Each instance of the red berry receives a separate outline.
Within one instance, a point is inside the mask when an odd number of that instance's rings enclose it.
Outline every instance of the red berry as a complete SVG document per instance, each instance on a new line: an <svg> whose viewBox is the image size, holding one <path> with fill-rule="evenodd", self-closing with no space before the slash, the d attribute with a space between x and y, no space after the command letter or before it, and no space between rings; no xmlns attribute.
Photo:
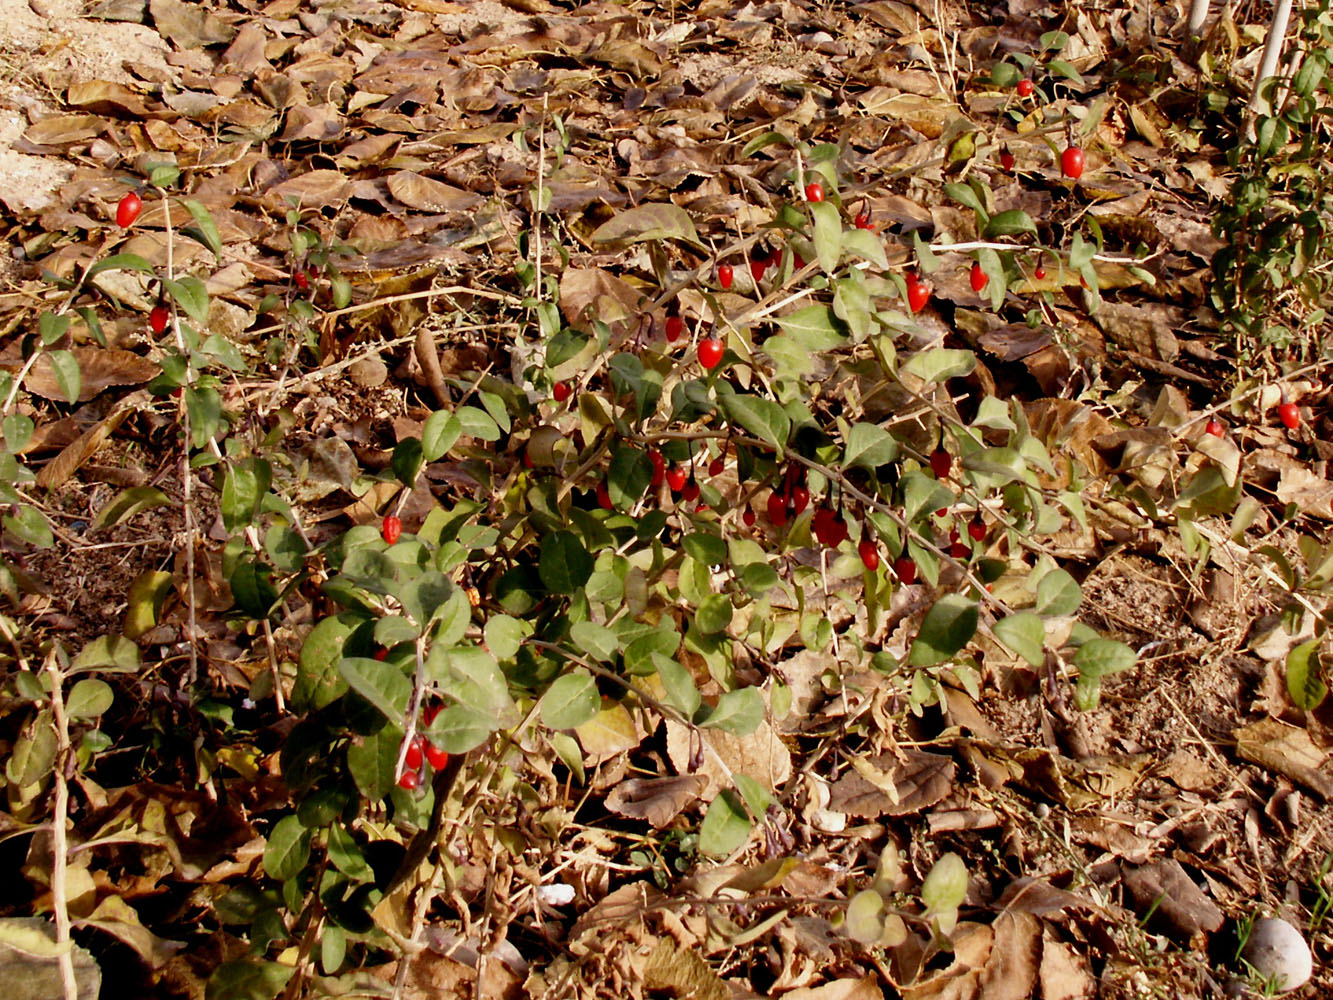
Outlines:
<svg viewBox="0 0 1333 1000"><path fill-rule="evenodd" d="M435 703L426 706L423 710L423 721L426 726L432 725L436 718L443 709L443 704Z"/></svg>
<svg viewBox="0 0 1333 1000"><path fill-rule="evenodd" d="M710 337L699 344L698 353L698 358L701 365L705 370L710 370L717 366L722 358L724 350L722 343L717 337Z"/></svg>
<svg viewBox="0 0 1333 1000"><path fill-rule="evenodd" d="M401 775L398 780L399 787L411 791L415 790L419 785L419 777L417 771L413 770L407 770Z"/></svg>
<svg viewBox="0 0 1333 1000"><path fill-rule="evenodd" d="M425 755L427 763L435 770L442 770L448 763L449 757L448 753L437 748L432 744L427 742L425 748Z"/></svg>
<svg viewBox="0 0 1333 1000"><path fill-rule="evenodd" d="M968 534L974 540L979 542L985 539L987 532L986 525L978 513L968 524Z"/></svg>
<svg viewBox="0 0 1333 1000"><path fill-rule="evenodd" d="M770 522L777 527L785 525L787 518L786 512L787 498L782 494L775 492L771 493L767 501L767 512Z"/></svg>
<svg viewBox="0 0 1333 1000"><path fill-rule="evenodd" d="M681 492L682 498L685 502L691 502L697 499L700 494L700 488L695 480L688 481Z"/></svg>
<svg viewBox="0 0 1333 1000"><path fill-rule="evenodd" d="M1215 418L1211 418L1207 423L1205 427L1205 433L1212 436L1220 438L1225 435L1225 427L1221 421Z"/></svg>
<svg viewBox="0 0 1333 1000"><path fill-rule="evenodd" d="M1289 429L1296 429L1300 423L1300 416L1298 407L1295 403L1287 401L1280 404L1277 409L1278 415L1283 425Z"/></svg>
<svg viewBox="0 0 1333 1000"><path fill-rule="evenodd" d="M756 283L762 280L768 266L767 259L762 257L756 257L751 259L750 264L750 270L753 278Z"/></svg>
<svg viewBox="0 0 1333 1000"><path fill-rule="evenodd" d="M1016 86L1016 91L1021 98L1027 98L1033 94L1035 87L1032 80L1025 78L1019 81Z"/></svg>
<svg viewBox="0 0 1333 1000"><path fill-rule="evenodd" d="M734 280L734 270L731 264L720 264L717 269L717 275L720 286L724 290L728 290L732 287Z"/></svg>
<svg viewBox="0 0 1333 1000"><path fill-rule="evenodd" d="M553 385L552 394L556 402L564 403L570 397L572 389L567 382L561 381Z"/></svg>
<svg viewBox="0 0 1333 1000"><path fill-rule="evenodd" d="M986 286L989 280L988 276L982 268L979 262L974 262L970 271L970 282L972 289L979 294Z"/></svg>
<svg viewBox="0 0 1333 1000"><path fill-rule="evenodd" d="M866 230L871 229L871 218L868 211L862 211L855 216L854 221L854 226L859 229Z"/></svg>
<svg viewBox="0 0 1333 1000"><path fill-rule="evenodd" d="M599 506L603 509L608 511L613 510L614 506L611 499L606 481L601 481L596 488L596 496Z"/></svg>
<svg viewBox="0 0 1333 1000"><path fill-rule="evenodd" d="M386 543L390 545L394 545L401 535L402 531L402 523L400 518L394 515L388 515L383 519L382 528L382 536Z"/></svg>
<svg viewBox="0 0 1333 1000"><path fill-rule="evenodd" d="M656 488L661 485L665 477L665 465L664 460L660 452L655 449L649 451L649 458L652 469L651 487Z"/></svg>
<svg viewBox="0 0 1333 1000"><path fill-rule="evenodd" d="M140 214L142 207L142 199L136 191L131 191L126 193L118 203L116 215L116 222L122 228L128 228L136 221Z"/></svg>
<svg viewBox="0 0 1333 1000"><path fill-rule="evenodd" d="M915 270L908 270L904 276L906 284L909 289L915 286L919 283L919 276Z"/></svg>
<svg viewBox="0 0 1333 1000"><path fill-rule="evenodd" d="M793 268L798 271L804 268L806 264L806 262L802 256L798 253L793 252Z"/></svg>
<svg viewBox="0 0 1333 1000"><path fill-rule="evenodd" d="M809 489L802 485L798 485L791 489L790 496L794 512L797 515L801 514L808 506L810 499Z"/></svg>
<svg viewBox="0 0 1333 1000"><path fill-rule="evenodd" d="M1002 169L1006 172L1011 172L1014 168L1016 160L1014 154L1007 150L1003 150L1000 154L1000 162Z"/></svg>
<svg viewBox="0 0 1333 1000"><path fill-rule="evenodd" d="M412 772L416 772L420 767L423 760L423 746L424 740L420 737L416 737L408 747L404 759L404 767Z"/></svg>
<svg viewBox="0 0 1333 1000"><path fill-rule="evenodd" d="M943 479L947 477L950 471L952 463L952 455L942 447L938 447L929 455L929 463L937 479Z"/></svg>
<svg viewBox="0 0 1333 1000"><path fill-rule="evenodd" d="M829 507L822 507L816 513L812 521L812 528L817 539L823 544L829 547L837 547L847 536L847 528L845 520L840 513Z"/></svg>
<svg viewBox="0 0 1333 1000"><path fill-rule="evenodd" d="M903 585L913 585L916 577L917 567L913 560L906 555L901 555L894 560L894 571Z"/></svg>
<svg viewBox="0 0 1333 1000"><path fill-rule="evenodd" d="M309 286L309 280L305 271L297 270L293 276L294 284L302 291L308 290Z"/></svg>
<svg viewBox="0 0 1333 1000"><path fill-rule="evenodd" d="M529 450L525 448L523 455L523 464L526 469L533 469L535 466L532 456Z"/></svg>
<svg viewBox="0 0 1333 1000"><path fill-rule="evenodd" d="M960 532L955 528L951 528L949 535L949 540L950 544L957 543L960 539Z"/></svg>
<svg viewBox="0 0 1333 1000"><path fill-rule="evenodd" d="M1084 171L1085 161L1085 155L1081 148L1071 146L1065 149L1061 155L1061 169L1063 175L1074 180L1079 179Z"/></svg>
<svg viewBox="0 0 1333 1000"><path fill-rule="evenodd" d="M385 647L381 646L376 648L373 654L374 659L381 662L387 660L389 650Z"/></svg>
<svg viewBox="0 0 1333 1000"><path fill-rule="evenodd" d="M1047 272L1043 266L1039 265L1034 269L1034 277L1038 280L1042 280L1046 278Z"/></svg>
<svg viewBox="0 0 1333 1000"><path fill-rule="evenodd" d="M811 182L805 186L805 197L808 202L823 202L825 198L824 190L821 184L817 182Z"/></svg>
<svg viewBox="0 0 1333 1000"><path fill-rule="evenodd" d="M665 477L669 488L674 492L678 493L682 491L687 481L687 474L685 469L679 465L674 465L671 469L666 472Z"/></svg>
<svg viewBox="0 0 1333 1000"><path fill-rule="evenodd" d="M964 560L969 558L971 554L970 548L960 541L951 543L949 550L949 554L955 559Z"/></svg>
<svg viewBox="0 0 1333 1000"><path fill-rule="evenodd" d="M152 308L149 315L151 331L155 334L160 334L164 332L168 325L170 317L170 313L168 309L165 305L159 304Z"/></svg>
<svg viewBox="0 0 1333 1000"><path fill-rule="evenodd" d="M677 340L683 331L684 325L682 318L679 315L673 314L667 317L665 324L665 335L668 342L673 342Z"/></svg>
<svg viewBox="0 0 1333 1000"><path fill-rule="evenodd" d="M747 508L742 515L742 520L746 527L753 527L757 520L756 515L753 509Z"/></svg>
<svg viewBox="0 0 1333 1000"><path fill-rule="evenodd" d="M869 537L863 537L858 544L858 553L866 569L872 572L878 568L880 559L877 547L873 539Z"/></svg>
<svg viewBox="0 0 1333 1000"><path fill-rule="evenodd" d="M708 475L715 477L723 472L725 465L725 459L720 456L711 461L708 467Z"/></svg>
<svg viewBox="0 0 1333 1000"><path fill-rule="evenodd" d="M919 313L928 303L930 296L930 286L922 283L916 282L908 285L908 302L912 313Z"/></svg>

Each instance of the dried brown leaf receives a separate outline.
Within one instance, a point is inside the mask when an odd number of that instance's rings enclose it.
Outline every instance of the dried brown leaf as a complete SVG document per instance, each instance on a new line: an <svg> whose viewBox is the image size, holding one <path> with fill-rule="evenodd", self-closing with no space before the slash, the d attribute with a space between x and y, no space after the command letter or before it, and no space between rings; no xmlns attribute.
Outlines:
<svg viewBox="0 0 1333 1000"><path fill-rule="evenodd" d="M645 820L655 829L663 828L696 799L707 787L707 779L699 775L681 775L650 779L628 779L616 785L606 798L605 805L609 810L627 818Z"/></svg>
<svg viewBox="0 0 1333 1000"><path fill-rule="evenodd" d="M882 781L874 783L856 770L849 770L832 786L829 806L830 810L864 818L875 818L887 815L908 815L919 812L942 800L952 788L956 767L952 760L946 756L904 749L902 759L888 751L863 762L882 776Z"/></svg>
<svg viewBox="0 0 1333 1000"><path fill-rule="evenodd" d="M77 347L71 351L80 369L81 379L79 402L86 402L110 387L140 384L154 378L160 370L157 365L130 351L117 348ZM66 400L49 357L43 354L36 361L23 382L27 391L47 399Z"/></svg>

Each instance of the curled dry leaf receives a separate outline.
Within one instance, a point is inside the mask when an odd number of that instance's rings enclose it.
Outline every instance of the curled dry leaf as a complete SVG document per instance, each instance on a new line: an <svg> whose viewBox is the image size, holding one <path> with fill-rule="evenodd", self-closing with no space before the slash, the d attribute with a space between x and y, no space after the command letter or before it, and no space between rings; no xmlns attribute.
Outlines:
<svg viewBox="0 0 1333 1000"><path fill-rule="evenodd" d="M708 785L707 779L700 775L685 774L651 779L628 779L617 784L607 796L605 806L614 813L628 818L646 820L655 830L664 827L701 795Z"/></svg>
<svg viewBox="0 0 1333 1000"><path fill-rule="evenodd" d="M831 810L865 818L908 815L922 811L940 801L952 790L956 767L948 756L905 749L900 757L892 753L883 753L867 760L853 760L854 768L846 772L832 787L829 806Z"/></svg>

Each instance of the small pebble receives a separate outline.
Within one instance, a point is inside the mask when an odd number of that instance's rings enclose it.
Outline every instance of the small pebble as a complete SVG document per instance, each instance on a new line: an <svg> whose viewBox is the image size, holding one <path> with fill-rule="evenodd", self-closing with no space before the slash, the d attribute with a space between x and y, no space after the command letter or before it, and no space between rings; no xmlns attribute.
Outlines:
<svg viewBox="0 0 1333 1000"><path fill-rule="evenodd" d="M1279 918L1263 918L1255 922L1243 952L1243 957L1265 981L1272 981L1280 993L1298 988L1311 978L1313 967L1311 950L1301 933L1289 923Z"/></svg>
<svg viewBox="0 0 1333 1000"><path fill-rule="evenodd" d="M385 364L377 358L367 357L358 360L349 366L348 375L355 384L362 388L373 388L381 385L388 379L388 370Z"/></svg>

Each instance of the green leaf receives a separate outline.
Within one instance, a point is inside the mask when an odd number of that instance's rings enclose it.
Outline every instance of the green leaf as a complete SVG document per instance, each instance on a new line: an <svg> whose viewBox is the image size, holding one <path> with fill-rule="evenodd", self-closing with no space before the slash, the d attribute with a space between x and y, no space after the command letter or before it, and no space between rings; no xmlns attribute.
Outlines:
<svg viewBox="0 0 1333 1000"><path fill-rule="evenodd" d="M741 793L744 802L750 814L757 817L766 815L768 809L774 802L772 793L759 782L745 774L737 772L733 774L736 789Z"/></svg>
<svg viewBox="0 0 1333 1000"><path fill-rule="evenodd" d="M962 594L948 594L938 599L927 613L909 654L908 663L914 666L930 666L947 661L965 646L975 633L979 618L979 605Z"/></svg>
<svg viewBox="0 0 1333 1000"><path fill-rule="evenodd" d="M586 583L594 567L594 560L584 547L577 535L567 531L558 531L545 536L542 541L539 565L539 575L542 582L551 593L571 595Z"/></svg>
<svg viewBox="0 0 1333 1000"><path fill-rule="evenodd" d="M651 657L663 686L666 704L675 709L686 720L692 720L701 703L701 695L689 671L677 661L669 657L654 652Z"/></svg>
<svg viewBox="0 0 1333 1000"><path fill-rule="evenodd" d="M616 508L623 509L630 507L642 497L650 485L653 471L647 452L640 448L625 446L616 446L613 452L608 474L607 486L612 503Z"/></svg>
<svg viewBox="0 0 1333 1000"><path fill-rule="evenodd" d="M433 570L427 570L410 579L398 589L398 596L405 612L420 626L425 626L438 619L445 619L444 625L437 633L436 640L449 646L461 639L470 620L470 604L465 593L441 573Z"/></svg>
<svg viewBox="0 0 1333 1000"><path fill-rule="evenodd" d="M141 663L139 645L121 635L104 635L85 645L66 671L66 675L95 670L108 673L132 673L138 671Z"/></svg>
<svg viewBox="0 0 1333 1000"><path fill-rule="evenodd" d="M116 270L133 270L152 275L155 271L151 263L143 257L137 254L122 253L113 255L91 265L85 274L85 278L90 278L103 271Z"/></svg>
<svg viewBox="0 0 1333 1000"><path fill-rule="evenodd" d="M530 626L519 620L507 615L495 614L488 617L484 629L485 643L497 660L504 661L512 659L517 655L524 638L533 631Z"/></svg>
<svg viewBox="0 0 1333 1000"><path fill-rule="evenodd" d="M1040 616L1032 612L1020 612L1008 616L996 622L993 628L994 634L999 641L1034 667L1041 667L1045 661L1044 649L1045 637L1044 623Z"/></svg>
<svg viewBox="0 0 1333 1000"><path fill-rule="evenodd" d="M37 714L32 722L15 742L5 764L5 773L10 782L18 789L33 785L43 780L52 773L58 748L57 739L50 710L43 710Z"/></svg>
<svg viewBox="0 0 1333 1000"><path fill-rule="evenodd" d="M1045 616L1060 616L1073 614L1081 604L1082 594L1078 583L1066 570L1054 569L1045 574L1038 585L1036 597L1036 612Z"/></svg>
<svg viewBox="0 0 1333 1000"><path fill-rule="evenodd" d="M35 429L35 423L31 417L26 414L18 413L11 413L1 422L6 448L12 453L19 453L31 439Z"/></svg>
<svg viewBox="0 0 1333 1000"><path fill-rule="evenodd" d="M743 158L748 158L758 152L770 146L780 144L793 145L793 141L785 135L776 131L768 131L749 141L743 149L741 154Z"/></svg>
<svg viewBox="0 0 1333 1000"><path fill-rule="evenodd" d="M1007 90L1013 88L1022 77L1022 71L1016 66L1008 62L998 62L993 67L991 73L991 80L993 85Z"/></svg>
<svg viewBox="0 0 1333 1000"><path fill-rule="evenodd" d="M1082 675L1098 678L1126 670L1134 666L1137 660L1137 656L1133 649L1124 643L1114 640L1098 638L1088 640L1081 645L1074 657L1073 662Z"/></svg>
<svg viewBox="0 0 1333 1000"><path fill-rule="evenodd" d="M17 512L12 515L7 514L0 521L4 528L22 541L39 548L48 548L54 543L54 537L51 527L42 513L34 507L25 504L18 507Z"/></svg>
<svg viewBox="0 0 1333 1000"><path fill-rule="evenodd" d="M395 772L403 732L398 726L390 725L382 728L376 733L351 744L347 751L347 762L348 770L361 794L372 802L379 802L395 788L397 776Z"/></svg>
<svg viewBox="0 0 1333 1000"><path fill-rule="evenodd" d="M339 661L338 671L349 686L378 709L392 723L401 727L412 692L412 683L396 666L370 658L362 657L344 657Z"/></svg>
<svg viewBox="0 0 1333 1000"><path fill-rule="evenodd" d="M265 495L270 488L272 477L272 467L267 461L252 457L233 462L225 471L220 503L224 527L230 533L235 533L254 523Z"/></svg>
<svg viewBox="0 0 1333 1000"><path fill-rule="evenodd" d="M927 909L927 915L934 916L954 911L961 905L966 897L968 882L968 875L965 863L960 856L954 853L947 853L937 860L922 883L921 898Z"/></svg>
<svg viewBox="0 0 1333 1000"><path fill-rule="evenodd" d="M66 712L71 719L86 718L94 718L106 712L113 705L114 697L112 688L103 681L93 678L86 678L76 683L70 691L66 701Z"/></svg>
<svg viewBox="0 0 1333 1000"><path fill-rule="evenodd" d="M1001 212L990 218L986 223L983 229L982 239L989 239L1037 232L1036 224L1027 213L1016 209Z"/></svg>
<svg viewBox="0 0 1333 1000"><path fill-rule="evenodd" d="M724 693L707 717L701 724L704 728L714 728L739 736L745 736L755 731L763 720L765 707L762 696L756 687L748 687Z"/></svg>
<svg viewBox="0 0 1333 1000"><path fill-rule="evenodd" d="M424 461L429 462L436 461L445 455L463 433L462 424L452 413L441 410L432 413L426 420L422 429L422 446Z"/></svg>
<svg viewBox="0 0 1333 1000"><path fill-rule="evenodd" d="M808 207L812 214L814 222L814 243L819 266L827 274L831 275L836 268L841 254L842 222L838 208L829 201L809 203Z"/></svg>
<svg viewBox="0 0 1333 1000"><path fill-rule="evenodd" d="M586 671L578 670L557 678L542 697L540 709L541 722L549 728L559 730L574 729L595 717L601 709L601 698L594 680Z"/></svg>
<svg viewBox="0 0 1333 1000"><path fill-rule="evenodd" d="M220 257L222 249L222 243L216 226L210 214L205 206L197 200L185 199L184 205L194 220L197 228L185 228L181 230L183 234L197 240L209 249L216 257Z"/></svg>
<svg viewBox="0 0 1333 1000"><path fill-rule="evenodd" d="M1312 711L1322 702L1327 693L1327 688L1320 678L1320 660L1318 655L1313 655L1321 640L1314 638L1295 647L1288 654L1286 666L1286 676L1288 691L1295 706L1306 711Z"/></svg>
<svg viewBox="0 0 1333 1000"><path fill-rule="evenodd" d="M148 486L138 486L124 490L100 509L91 524L90 530L96 531L123 523L142 511L171 504L170 498L159 488Z"/></svg>
<svg viewBox="0 0 1333 1000"><path fill-rule="evenodd" d="M418 438L408 437L397 442L392 453L391 468L397 480L409 489L414 488L425 461L422 443Z"/></svg>
<svg viewBox="0 0 1333 1000"><path fill-rule="evenodd" d="M1059 59L1052 59L1047 62L1047 68L1053 74L1067 78L1080 85L1084 82L1082 76L1072 64L1065 60Z"/></svg>
<svg viewBox="0 0 1333 1000"><path fill-rule="evenodd" d="M264 870L270 876L283 882L294 878L304 869L310 857L311 833L304 826L296 814L288 814L277 822L269 836L263 854Z"/></svg>
<svg viewBox="0 0 1333 1000"><path fill-rule="evenodd" d="M933 348L918 353L902 366L901 371L921 379L926 382L942 382L951 378L966 376L972 372L976 365L976 356L972 351L960 349Z"/></svg>
<svg viewBox="0 0 1333 1000"><path fill-rule="evenodd" d="M602 662L612 662L620 651L620 641L616 633L606 627L590 621L582 621L574 624L570 631L571 640L581 651Z"/></svg>
<svg viewBox="0 0 1333 1000"><path fill-rule="evenodd" d="M699 839L699 849L702 853L715 857L729 855L747 841L751 831L750 819L738 796L730 790L723 790L712 802L700 828Z"/></svg>
<svg viewBox="0 0 1333 1000"><path fill-rule="evenodd" d="M730 625L734 611L730 595L723 593L714 593L707 596L700 605L695 614L695 626L705 635L714 635L722 632Z"/></svg>
<svg viewBox="0 0 1333 1000"><path fill-rule="evenodd" d="M970 185L954 182L944 184L944 191L947 196L967 207L972 209L980 215L983 221L989 216L978 194Z"/></svg>
<svg viewBox="0 0 1333 1000"><path fill-rule="evenodd" d="M355 882L369 882L375 879L374 871L367 862L359 844L351 832L336 822L329 826L327 848L329 859L336 869Z"/></svg>
<svg viewBox="0 0 1333 1000"><path fill-rule="evenodd" d="M681 207L668 203L649 203L619 213L596 229L591 236L593 243L607 243L611 242L634 243L652 240L679 239L698 245L699 239L690 215Z"/></svg>
<svg viewBox="0 0 1333 1000"><path fill-rule="evenodd" d="M58 384L68 401L73 403L78 401L81 393L81 371L77 360L71 351L65 350L52 350L47 355L50 361Z"/></svg>
<svg viewBox="0 0 1333 1000"><path fill-rule="evenodd" d="M204 1000L273 1000L283 989L296 970L293 966L255 959L249 959L229 962L219 965L209 977Z"/></svg>
<svg viewBox="0 0 1333 1000"><path fill-rule="evenodd" d="M858 465L868 469L873 469L891 462L898 454L898 443L888 432L878 425L862 422L858 422L850 427L847 433L843 459L844 467L850 468Z"/></svg>
<svg viewBox="0 0 1333 1000"><path fill-rule="evenodd" d="M50 346L64 337L71 324L71 316L45 312L38 317L38 334L43 346Z"/></svg>
<svg viewBox="0 0 1333 1000"><path fill-rule="evenodd" d="M497 441L501 433L498 426L492 417L482 410L471 406L462 406L456 411L455 416L459 422L461 433L489 442Z"/></svg>
<svg viewBox="0 0 1333 1000"><path fill-rule="evenodd" d="M851 229L842 234L843 251L848 254L853 254L873 263L881 270L887 270L889 266L883 244L879 236L869 230Z"/></svg>
<svg viewBox="0 0 1333 1000"><path fill-rule="evenodd" d="M749 394L725 393L719 392L719 401L729 422L736 423L780 452L784 449L791 430L791 421L785 410L774 401Z"/></svg>
<svg viewBox="0 0 1333 1000"><path fill-rule="evenodd" d="M812 305L777 318L778 327L797 344L811 352L822 352L836 349L846 344L848 338L838 325L831 307L823 305Z"/></svg>
<svg viewBox="0 0 1333 1000"><path fill-rule="evenodd" d="M194 276L186 276L176 280L163 278L163 288L201 329L207 326L209 315L209 297L203 282Z"/></svg>
<svg viewBox="0 0 1333 1000"><path fill-rule="evenodd" d="M293 710L301 713L324 708L342 696L349 687L338 668L343 656L344 644L354 631L365 623L365 617L349 612L342 612L336 615L322 618L304 639L298 659L297 676L292 695Z"/></svg>

